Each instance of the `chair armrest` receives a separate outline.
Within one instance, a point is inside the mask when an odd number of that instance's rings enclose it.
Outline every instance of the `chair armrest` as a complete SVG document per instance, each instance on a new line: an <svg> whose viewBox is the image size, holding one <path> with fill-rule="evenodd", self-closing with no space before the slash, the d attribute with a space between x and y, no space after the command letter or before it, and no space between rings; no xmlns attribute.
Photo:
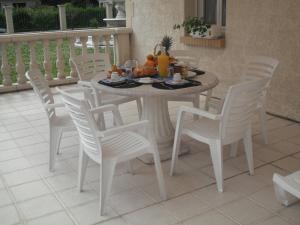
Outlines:
<svg viewBox="0 0 300 225"><path fill-rule="evenodd" d="M81 87L73 87L69 88L63 89L61 90L71 93L75 93L82 92L85 90ZM57 95L60 93L58 92L52 92L53 95ZM59 87L56 87L56 91L59 91Z"/></svg>
<svg viewBox="0 0 300 225"><path fill-rule="evenodd" d="M92 86L91 82L89 81L84 81L80 80L79 82L78 80L78 85L82 86L83 87L87 87L91 88Z"/></svg>
<svg viewBox="0 0 300 225"><path fill-rule="evenodd" d="M149 124L149 121L147 120L142 120L144 121L140 121L125 125L115 127L108 129L104 131L99 131L98 133L98 137L105 137L121 133L127 131L136 131L142 129L148 128Z"/></svg>
<svg viewBox="0 0 300 225"><path fill-rule="evenodd" d="M44 104L44 108L47 109L51 109L61 107L65 107L64 103L57 103L53 104Z"/></svg>
<svg viewBox="0 0 300 225"><path fill-rule="evenodd" d="M116 125L118 125L118 126L123 124L123 122L119 111L116 105L110 104L106 104L108 105L105 105L97 107L91 109L90 112L94 114L99 114L110 111L112 112L115 120Z"/></svg>
<svg viewBox="0 0 300 225"><path fill-rule="evenodd" d="M214 114L197 108L185 106L181 106L179 109L179 114L183 114L181 113L186 112L201 116L212 120L219 120L221 119L221 115L219 114Z"/></svg>

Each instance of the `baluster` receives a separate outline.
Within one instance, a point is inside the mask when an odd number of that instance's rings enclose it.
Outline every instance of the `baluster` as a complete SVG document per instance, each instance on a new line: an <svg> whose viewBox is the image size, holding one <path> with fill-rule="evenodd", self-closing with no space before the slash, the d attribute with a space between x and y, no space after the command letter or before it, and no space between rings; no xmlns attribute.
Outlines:
<svg viewBox="0 0 300 225"><path fill-rule="evenodd" d="M74 44L76 39L75 37L71 37L69 40L69 44L70 54L69 62L71 70L70 71L70 76L73 78L77 78L78 76L77 72L74 65L71 61L75 56L75 48Z"/></svg>
<svg viewBox="0 0 300 225"><path fill-rule="evenodd" d="M30 52L30 69L38 68L38 66L36 62L36 55L35 46L35 42L29 42Z"/></svg>
<svg viewBox="0 0 300 225"><path fill-rule="evenodd" d="M57 78L60 79L65 79L64 70L64 64L62 50L62 45L63 41L62 39L58 39L57 42L56 50L57 52L57 58L56 62L57 72Z"/></svg>
<svg viewBox="0 0 300 225"><path fill-rule="evenodd" d="M1 70L3 77L3 85L6 86L10 86L12 85L11 74L11 68L8 62L7 55L7 45L8 44L4 43L2 45L2 63Z"/></svg>
<svg viewBox="0 0 300 225"><path fill-rule="evenodd" d="M25 66L23 60L22 54L21 51L21 47L22 43L21 42L17 42L19 43L16 43L16 71L18 75L17 82L18 80L18 84L22 84L26 83L25 70Z"/></svg>
<svg viewBox="0 0 300 225"><path fill-rule="evenodd" d="M107 35L103 36L103 37L105 41L105 54L106 52L109 56L109 62L111 65L111 52L110 45L111 35Z"/></svg>
<svg viewBox="0 0 300 225"><path fill-rule="evenodd" d="M99 55L99 46L98 48L100 39L99 35L95 35L93 36L92 37L92 38L94 46L94 54L95 56Z"/></svg>
<svg viewBox="0 0 300 225"><path fill-rule="evenodd" d="M87 43L88 37L86 36L84 37L80 37L80 40L82 44L82 56L86 57L87 55Z"/></svg>
<svg viewBox="0 0 300 225"><path fill-rule="evenodd" d="M49 40L45 40L43 41L44 53L44 59L43 63L45 71L45 76L46 80L52 80L51 68L51 64L49 50Z"/></svg>

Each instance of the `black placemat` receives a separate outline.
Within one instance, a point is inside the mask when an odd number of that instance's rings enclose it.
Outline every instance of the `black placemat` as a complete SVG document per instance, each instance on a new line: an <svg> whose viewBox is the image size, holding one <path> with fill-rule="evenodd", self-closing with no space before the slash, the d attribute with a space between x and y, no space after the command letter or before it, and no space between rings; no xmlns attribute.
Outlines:
<svg viewBox="0 0 300 225"><path fill-rule="evenodd" d="M159 83L154 83L153 82L152 87L160 89L168 90L172 90L186 88L190 87L199 86L201 85L201 82L193 80L189 80L190 82L186 84L182 85L173 85L167 84L163 82Z"/></svg>
<svg viewBox="0 0 300 225"><path fill-rule="evenodd" d="M128 79L123 83L108 83L101 81L103 80L98 81L98 83L103 85L115 88L132 88L137 87L143 85L140 83L138 83L133 80L128 80Z"/></svg>
<svg viewBox="0 0 300 225"><path fill-rule="evenodd" d="M190 69L189 71L197 73L195 74L197 75L201 75L205 74L205 71L204 71L197 69Z"/></svg>

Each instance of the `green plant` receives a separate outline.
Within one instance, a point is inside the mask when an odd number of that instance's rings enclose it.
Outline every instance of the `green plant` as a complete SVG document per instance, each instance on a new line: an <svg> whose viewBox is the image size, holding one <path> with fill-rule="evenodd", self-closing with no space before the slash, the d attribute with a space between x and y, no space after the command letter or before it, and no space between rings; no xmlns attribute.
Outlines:
<svg viewBox="0 0 300 225"><path fill-rule="evenodd" d="M184 28L185 32L189 34L199 34L200 36L204 36L205 32L210 28L210 25L206 24L203 19L204 18L194 17L189 17L181 24L175 24L173 27L173 29L177 29Z"/></svg>
<svg viewBox="0 0 300 225"><path fill-rule="evenodd" d="M173 38L169 36L165 35L162 40L161 43L162 46L165 47L165 50L167 54L170 49L171 49L173 42Z"/></svg>

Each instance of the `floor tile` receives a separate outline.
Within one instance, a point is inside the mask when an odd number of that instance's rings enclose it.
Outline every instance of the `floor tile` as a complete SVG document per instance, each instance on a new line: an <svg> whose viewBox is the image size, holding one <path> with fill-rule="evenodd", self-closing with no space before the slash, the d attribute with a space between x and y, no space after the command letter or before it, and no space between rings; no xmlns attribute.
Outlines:
<svg viewBox="0 0 300 225"><path fill-rule="evenodd" d="M228 218L221 214L215 210L211 210L213 211L210 211L194 217L188 220L184 221L184 224L189 225L239 225Z"/></svg>
<svg viewBox="0 0 300 225"><path fill-rule="evenodd" d="M11 200L9 195L7 191L5 189L1 189L0 192L0 207L7 205L12 204L12 200Z"/></svg>
<svg viewBox="0 0 300 225"><path fill-rule="evenodd" d="M135 188L128 191L125 191L114 195L110 197L109 201L112 208L120 215L140 209L150 205L154 203L154 201L141 190L139 188Z"/></svg>
<svg viewBox="0 0 300 225"><path fill-rule="evenodd" d="M16 144L21 147L21 146L25 146L34 144L44 142L44 140L41 135L31 135L31 136L19 138L17 139L15 139Z"/></svg>
<svg viewBox="0 0 300 225"><path fill-rule="evenodd" d="M154 225L152 224L159 225L169 225L174 224L179 221L174 217L165 209L160 205L154 205L137 211L126 215L125 214L124 219L131 225Z"/></svg>
<svg viewBox="0 0 300 225"><path fill-rule="evenodd" d="M16 148L18 147L14 140L8 140L6 141L1 141L0 150L0 151L7 150L11 149Z"/></svg>
<svg viewBox="0 0 300 225"><path fill-rule="evenodd" d="M12 225L17 223L21 221L20 220L17 212L14 206L10 205L9 206L1 207L0 210L1 225Z"/></svg>
<svg viewBox="0 0 300 225"><path fill-rule="evenodd" d="M31 145L25 146L21 146L20 148L23 154L23 155L27 156L28 155L36 154L44 152L49 152L49 144L45 142L41 142L43 143L39 143Z"/></svg>
<svg viewBox="0 0 300 225"><path fill-rule="evenodd" d="M270 212L266 210L262 207L256 204L252 201L246 198L245 198L227 204L220 207L221 212L229 216L235 220L236 221L244 225L247 225L254 224L259 221L267 218L273 215Z"/></svg>
<svg viewBox="0 0 300 225"><path fill-rule="evenodd" d="M291 154L295 153L300 152L300 145L295 144L290 141L281 141L283 142L279 142L270 146L273 150L287 154Z"/></svg>
<svg viewBox="0 0 300 225"><path fill-rule="evenodd" d="M36 181L12 187L10 189L14 196L17 202L18 201L22 201L37 197L50 193L50 191L46 184L43 181L39 180L40 181Z"/></svg>
<svg viewBox="0 0 300 225"><path fill-rule="evenodd" d="M209 210L209 205L204 202L199 199L201 198L197 198L193 195L191 194L187 194L164 202L162 202L163 207L168 210L171 215L176 218L180 221L184 220L197 215L201 214L201 213Z"/></svg>
<svg viewBox="0 0 300 225"><path fill-rule="evenodd" d="M23 155L22 152L18 149L8 149L10 150L0 151L0 162L3 161L14 159L20 158L24 156Z"/></svg>
<svg viewBox="0 0 300 225"><path fill-rule="evenodd" d="M26 201L18 204L20 208L26 219L32 219L38 217L61 210L62 206L60 204L53 195L47 195L45 196Z"/></svg>
<svg viewBox="0 0 300 225"><path fill-rule="evenodd" d="M279 211L280 216L282 216L287 219L288 219L289 222L295 225L299 225L300 224L299 220L300 222L300 202L296 202L298 203L292 205L288 207L286 207Z"/></svg>
<svg viewBox="0 0 300 225"><path fill-rule="evenodd" d="M77 175L74 173L66 173L68 174L64 174L51 177L47 178L47 182L57 191L58 191L74 187L77 185Z"/></svg>
<svg viewBox="0 0 300 225"><path fill-rule="evenodd" d="M202 201L203 201L207 204L212 207L215 207L220 206L238 199L242 197L242 194L240 194L237 192L233 191L228 188L225 187L225 191L221 193L217 191L217 189L216 185L198 190L192 193L196 196Z"/></svg>
<svg viewBox="0 0 300 225"><path fill-rule="evenodd" d="M74 188L63 191L58 193L59 197L64 203L67 207L71 207L75 206L91 201L98 199L98 193L94 190L90 188L85 187L82 192L79 192L77 188Z"/></svg>
<svg viewBox="0 0 300 225"><path fill-rule="evenodd" d="M95 224L96 225L128 225L124 219L120 218L117 218L113 219L99 223Z"/></svg>
<svg viewBox="0 0 300 225"><path fill-rule="evenodd" d="M229 163L225 161L223 164L223 178L225 179L243 173L240 170L234 167ZM213 167L212 165L205 167L201 169L202 172L208 175L213 178L215 178Z"/></svg>
<svg viewBox="0 0 300 225"><path fill-rule="evenodd" d="M281 218L277 216L273 216L275 217L272 217L264 221L258 223L257 225L289 225L291 224L287 222Z"/></svg>
<svg viewBox="0 0 300 225"><path fill-rule="evenodd" d="M300 170L300 159L292 157L288 157L283 159L282 159L278 161L272 163L272 164L281 168L285 170L287 170L291 172L294 172Z"/></svg>
<svg viewBox="0 0 300 225"><path fill-rule="evenodd" d="M279 159L285 156L285 154L280 152L272 151L271 148L265 147L266 148L261 148L254 151L254 156L258 159L264 162L271 162Z"/></svg>
<svg viewBox="0 0 300 225"><path fill-rule="evenodd" d="M117 216L117 215L110 207L106 205L105 210L105 215L103 216L100 215L99 205L99 201L95 201L90 203L78 206L70 209L73 215L77 221L80 225L89 225L101 222L112 218Z"/></svg>
<svg viewBox="0 0 300 225"><path fill-rule="evenodd" d="M3 175L4 180L7 185L10 186L16 185L32 181L41 179L41 178L35 170L36 169L28 168L30 169L26 169L10 173L6 174Z"/></svg>
<svg viewBox="0 0 300 225"><path fill-rule="evenodd" d="M25 169L31 167L31 165L27 160L26 158L22 157L20 158L14 159L1 162L0 163L0 173L6 173L13 172L19 170Z"/></svg>
<svg viewBox="0 0 300 225"><path fill-rule="evenodd" d="M275 212L283 208L284 206L282 205L276 200L273 186L268 186L249 196L249 198L262 205L269 210Z"/></svg>
<svg viewBox="0 0 300 225"><path fill-rule="evenodd" d="M53 214L45 216L44 216L40 218L32 220L28 222L28 225L56 225L54 224L61 225L74 225L74 223L73 222L65 212L58 212Z"/></svg>

